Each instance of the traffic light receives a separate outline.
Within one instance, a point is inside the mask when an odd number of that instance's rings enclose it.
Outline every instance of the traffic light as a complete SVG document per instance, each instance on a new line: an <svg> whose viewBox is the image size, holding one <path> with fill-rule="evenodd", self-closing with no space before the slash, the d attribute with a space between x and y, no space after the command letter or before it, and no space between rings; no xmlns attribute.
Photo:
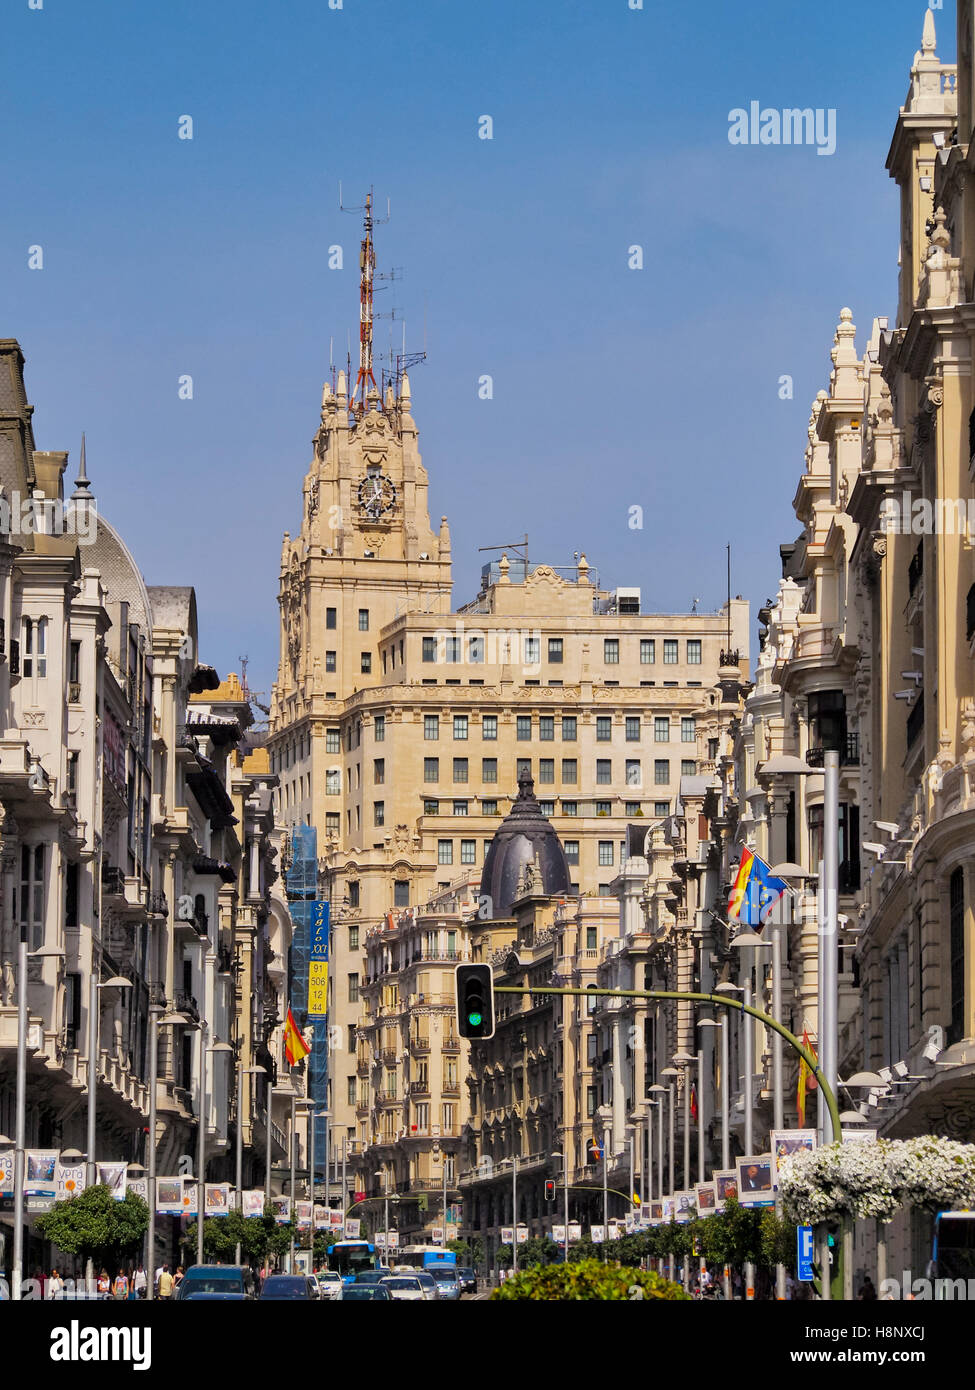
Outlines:
<svg viewBox="0 0 975 1390"><path fill-rule="evenodd" d="M493 976L491 967L486 964L464 964L456 966L456 996L458 1027L461 1036L472 1039L488 1039L494 1035L495 1029L493 994Z"/></svg>
<svg viewBox="0 0 975 1390"><path fill-rule="evenodd" d="M554 1180L549 1179L544 1181L544 1197L546 1201L554 1201L556 1194L556 1185Z"/></svg>

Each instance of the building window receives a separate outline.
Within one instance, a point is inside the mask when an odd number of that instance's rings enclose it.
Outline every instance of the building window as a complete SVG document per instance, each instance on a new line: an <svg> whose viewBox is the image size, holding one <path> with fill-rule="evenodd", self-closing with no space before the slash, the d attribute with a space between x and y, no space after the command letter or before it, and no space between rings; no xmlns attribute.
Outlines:
<svg viewBox="0 0 975 1390"><path fill-rule="evenodd" d="M439 717L436 715L424 715L424 739L427 741L434 741L439 739Z"/></svg>
<svg viewBox="0 0 975 1390"><path fill-rule="evenodd" d="M327 672L335 672L337 668L337 662L336 651L332 650L326 650L325 657L325 668Z"/></svg>
<svg viewBox="0 0 975 1390"><path fill-rule="evenodd" d="M567 800L563 799L561 803L562 814L567 817L576 817L578 814L578 803L574 800Z"/></svg>
<svg viewBox="0 0 975 1390"><path fill-rule="evenodd" d="M326 782L325 789L326 795L341 795L341 770L337 768L333 768L326 771Z"/></svg>
<svg viewBox="0 0 975 1390"><path fill-rule="evenodd" d="M634 717L626 717L625 724L625 735L626 741L639 741L641 736L641 721L639 716Z"/></svg>
<svg viewBox="0 0 975 1390"><path fill-rule="evenodd" d="M520 758L516 760L516 781L520 782L523 780L532 778L532 761L528 758Z"/></svg>
<svg viewBox="0 0 975 1390"><path fill-rule="evenodd" d="M342 750L340 729L334 728L329 728L326 732L326 747L325 751L328 753L340 753Z"/></svg>
<svg viewBox="0 0 975 1390"><path fill-rule="evenodd" d="M21 866L19 920L22 928L26 928L31 949L36 950L42 946L44 933L44 873L45 845L21 846Z"/></svg>
<svg viewBox="0 0 975 1390"><path fill-rule="evenodd" d="M687 641L687 663L698 665L702 664L702 642L697 639L692 639Z"/></svg>
<svg viewBox="0 0 975 1390"><path fill-rule="evenodd" d="M336 812L326 812L325 819L326 838L338 837L340 827L340 813Z"/></svg>
<svg viewBox="0 0 975 1390"><path fill-rule="evenodd" d="M619 639L604 639L604 664L619 664Z"/></svg>
<svg viewBox="0 0 975 1390"><path fill-rule="evenodd" d="M548 641L548 661L551 663L563 663L563 639L551 638Z"/></svg>
<svg viewBox="0 0 975 1390"><path fill-rule="evenodd" d="M422 663L435 663L437 659L437 639L432 636L424 636L422 639Z"/></svg>
<svg viewBox="0 0 975 1390"><path fill-rule="evenodd" d="M424 799L423 806L423 815L439 815L439 800L435 799Z"/></svg>
<svg viewBox="0 0 975 1390"><path fill-rule="evenodd" d="M361 673L371 673L371 653L367 652L362 652L361 654L360 667Z"/></svg>
<svg viewBox="0 0 975 1390"><path fill-rule="evenodd" d="M654 719L654 741L658 743L668 743L670 740L670 720L669 716L656 716Z"/></svg>
<svg viewBox="0 0 975 1390"><path fill-rule="evenodd" d="M333 630L337 628L337 609L329 606L326 610L326 629Z"/></svg>
<svg viewBox="0 0 975 1390"><path fill-rule="evenodd" d="M683 759L681 762L681 776L695 776L697 771L696 761L691 759Z"/></svg>
<svg viewBox="0 0 975 1390"><path fill-rule="evenodd" d="M496 741L498 725L497 716L491 715L485 715L482 719L482 739L489 741Z"/></svg>
<svg viewBox="0 0 975 1390"><path fill-rule="evenodd" d="M462 639L458 636L450 636L448 635L445 640L445 661L449 664L458 664L462 662Z"/></svg>
<svg viewBox="0 0 975 1390"><path fill-rule="evenodd" d="M598 759L596 763L596 783L607 785L612 783L612 761L609 759Z"/></svg>
<svg viewBox="0 0 975 1390"><path fill-rule="evenodd" d="M588 926L586 929L586 949L589 951L596 951L598 948L598 929L594 926Z"/></svg>
<svg viewBox="0 0 975 1390"><path fill-rule="evenodd" d="M424 758L424 783L436 783L439 779L439 758L435 757Z"/></svg>
<svg viewBox="0 0 975 1390"><path fill-rule="evenodd" d="M476 863L476 841L473 839L461 839L460 863L469 865Z"/></svg>
<svg viewBox="0 0 975 1390"><path fill-rule="evenodd" d="M548 817L552 817L555 813L555 805L554 801L548 800L539 800L539 807L541 815Z"/></svg>
<svg viewBox="0 0 975 1390"><path fill-rule="evenodd" d="M80 641L71 641L69 645L68 672L68 703L78 703L81 697L80 680L80 667L81 645Z"/></svg>
<svg viewBox="0 0 975 1390"><path fill-rule="evenodd" d="M442 865L449 865L453 863L453 844L452 840L438 840L438 863Z"/></svg>
<svg viewBox="0 0 975 1390"><path fill-rule="evenodd" d="M355 1106L357 1102L356 1093L356 1076L351 1076L347 1078L347 1103L351 1106Z"/></svg>
<svg viewBox="0 0 975 1390"><path fill-rule="evenodd" d="M453 801L453 816L467 816L469 802L465 799Z"/></svg>
<svg viewBox="0 0 975 1390"><path fill-rule="evenodd" d="M554 784L555 780L555 763L554 759L548 758L543 758L539 760L538 780L540 784Z"/></svg>
<svg viewBox="0 0 975 1390"><path fill-rule="evenodd" d="M664 646L663 657L664 664L678 664L679 658L679 642L675 639L665 639L663 646Z"/></svg>
<svg viewBox="0 0 975 1390"><path fill-rule="evenodd" d="M453 758L453 779L454 783L466 783L468 780L468 758Z"/></svg>
<svg viewBox="0 0 975 1390"><path fill-rule="evenodd" d="M696 743L696 719L692 716L681 718L681 741L685 743Z"/></svg>
<svg viewBox="0 0 975 1390"><path fill-rule="evenodd" d="M654 801L654 813L655 817L667 817L669 814L669 801Z"/></svg>
<svg viewBox="0 0 975 1390"><path fill-rule="evenodd" d="M640 660L641 664L654 664L655 660L655 639L641 639L640 644Z"/></svg>
<svg viewBox="0 0 975 1390"><path fill-rule="evenodd" d="M482 781L489 783L496 783L498 779L498 763L497 758L490 757L482 758Z"/></svg>
<svg viewBox="0 0 975 1390"><path fill-rule="evenodd" d="M348 989L348 1003L359 1003L359 982L360 978L358 973L351 973L347 975Z"/></svg>
<svg viewBox="0 0 975 1390"><path fill-rule="evenodd" d="M605 800L597 800L595 803L595 813L597 817L605 817L612 815L612 805L611 801Z"/></svg>
<svg viewBox="0 0 975 1390"><path fill-rule="evenodd" d="M358 925L353 925L349 927L349 950L359 950L359 929Z"/></svg>
<svg viewBox="0 0 975 1390"><path fill-rule="evenodd" d="M528 716L517 716L516 728L518 741L530 741L532 736L532 719L529 714Z"/></svg>
<svg viewBox="0 0 975 1390"><path fill-rule="evenodd" d="M369 609L358 609L358 631L369 631Z"/></svg>
<svg viewBox="0 0 975 1390"><path fill-rule="evenodd" d="M576 784L578 779L578 764L576 759L563 758L561 767L562 773L562 782L565 784Z"/></svg>
<svg viewBox="0 0 975 1390"><path fill-rule="evenodd" d="M670 764L669 760L663 759L657 759L654 764L654 781L656 785L665 785L669 784L670 778Z"/></svg>
<svg viewBox="0 0 975 1390"><path fill-rule="evenodd" d="M596 741L611 741L612 737L612 721L610 717L603 716L596 719Z"/></svg>
<svg viewBox="0 0 975 1390"><path fill-rule="evenodd" d="M614 841L598 841L598 862L599 866L612 866L614 863Z"/></svg>
<svg viewBox="0 0 975 1390"><path fill-rule="evenodd" d="M485 659L485 638L482 636L471 636L468 641L468 658L470 663L475 664L483 663Z"/></svg>
<svg viewBox="0 0 975 1390"><path fill-rule="evenodd" d="M385 825L384 816L384 801L376 801L374 804L374 826L379 827Z"/></svg>
<svg viewBox="0 0 975 1390"><path fill-rule="evenodd" d="M539 716L539 737L540 741L554 741L555 735L555 721L554 716Z"/></svg>
<svg viewBox="0 0 975 1390"><path fill-rule="evenodd" d="M453 718L453 739L463 741L468 739L468 716L464 715L455 715Z"/></svg>
<svg viewBox="0 0 975 1390"><path fill-rule="evenodd" d="M409 906L410 892L410 884L408 880L396 880L394 883L394 907L404 908Z"/></svg>
<svg viewBox="0 0 975 1390"><path fill-rule="evenodd" d="M532 636L526 636L524 639L524 661L526 665L535 666L539 664L540 660L540 638Z"/></svg>
<svg viewBox="0 0 975 1390"><path fill-rule="evenodd" d="M577 840L566 840L563 845L567 863L572 864L579 864L580 842Z"/></svg>
<svg viewBox="0 0 975 1390"><path fill-rule="evenodd" d="M483 799L481 803L481 813L484 815L498 815L498 802L494 799Z"/></svg>
<svg viewBox="0 0 975 1390"><path fill-rule="evenodd" d="M378 785L384 783L385 779L385 762L383 758L374 759L374 783Z"/></svg>
<svg viewBox="0 0 975 1390"><path fill-rule="evenodd" d="M374 738L376 742L381 742L385 740L385 715L376 715L374 721Z"/></svg>
<svg viewBox="0 0 975 1390"><path fill-rule="evenodd" d="M634 788L638 788L642 787L642 779L641 762L637 759L627 759L625 766L625 779L627 787Z"/></svg>

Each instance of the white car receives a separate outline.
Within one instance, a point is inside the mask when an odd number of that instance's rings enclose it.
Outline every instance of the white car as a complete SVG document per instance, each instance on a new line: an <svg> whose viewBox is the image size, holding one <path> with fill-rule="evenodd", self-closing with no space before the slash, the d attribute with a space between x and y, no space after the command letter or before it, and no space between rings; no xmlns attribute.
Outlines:
<svg viewBox="0 0 975 1390"><path fill-rule="evenodd" d="M424 1287L414 1273L410 1274L393 1274L384 1278L382 1282L389 1291L391 1298L395 1301L425 1301Z"/></svg>
<svg viewBox="0 0 975 1390"><path fill-rule="evenodd" d="M428 1301L438 1301L439 1295L436 1282L432 1276L426 1270L413 1270L413 1275L419 1282L423 1291L424 1298Z"/></svg>
<svg viewBox="0 0 975 1390"><path fill-rule="evenodd" d="M320 1295L323 1300L340 1301L342 1296L343 1282L341 1275L335 1271L321 1271L316 1276L320 1291Z"/></svg>

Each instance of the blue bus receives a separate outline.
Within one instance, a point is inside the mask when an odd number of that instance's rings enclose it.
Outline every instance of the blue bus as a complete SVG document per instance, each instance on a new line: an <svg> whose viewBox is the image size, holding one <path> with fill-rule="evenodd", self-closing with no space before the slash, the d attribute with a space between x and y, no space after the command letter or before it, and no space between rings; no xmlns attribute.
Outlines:
<svg viewBox="0 0 975 1390"><path fill-rule="evenodd" d="M339 1273L346 1284L354 1282L356 1275L362 1272L376 1269L378 1263L375 1245L363 1239L357 1240L342 1240L333 1244L328 1251L328 1269Z"/></svg>
<svg viewBox="0 0 975 1390"><path fill-rule="evenodd" d="M971 1297L975 1287L975 1211L941 1211L935 1215L932 1260L928 1267L928 1277L935 1282L934 1298L955 1297L955 1289L948 1291L948 1282L965 1281L965 1291L960 1297Z"/></svg>
<svg viewBox="0 0 975 1390"><path fill-rule="evenodd" d="M420 1269L430 1269L431 1267L448 1265L456 1268L457 1260L456 1254L437 1245L416 1244L407 1246L400 1250L391 1252L391 1256L395 1264Z"/></svg>

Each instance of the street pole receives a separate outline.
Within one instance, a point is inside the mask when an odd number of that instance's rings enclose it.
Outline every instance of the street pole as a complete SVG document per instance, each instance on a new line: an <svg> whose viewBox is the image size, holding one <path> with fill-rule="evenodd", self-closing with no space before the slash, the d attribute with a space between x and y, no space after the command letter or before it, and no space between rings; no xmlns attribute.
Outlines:
<svg viewBox="0 0 975 1390"><path fill-rule="evenodd" d="M290 1168L290 1201L291 1235L289 1250L288 1274L294 1274L295 1239L294 1237L296 1188L296 1097L292 1093L291 1100L290 1125L289 1134Z"/></svg>
<svg viewBox="0 0 975 1390"><path fill-rule="evenodd" d="M729 1057L729 1019L727 1015L721 1021L721 1071L722 1137L722 1168L726 1170L730 1168L730 1114Z"/></svg>
<svg viewBox="0 0 975 1390"><path fill-rule="evenodd" d="M703 1095L703 1076L704 1054L703 1049L699 1049L697 1055L698 1098L698 1182L703 1183L705 1179L705 1133Z"/></svg>
<svg viewBox="0 0 975 1390"><path fill-rule="evenodd" d="M200 1055L199 1068L199 1094L197 1177L197 1264L201 1266L204 1262L205 1169L206 1161L205 1141L206 1131L206 1064L209 1029L207 1022L202 1022L199 1034Z"/></svg>
<svg viewBox="0 0 975 1390"><path fill-rule="evenodd" d="M13 1261L12 1266L12 1300L20 1301L22 1297L25 1155L26 1133L27 1031L28 1026L27 929L26 921L21 922L18 949L18 1018L15 1141ZM91 1054L89 1052L88 1086L92 1088Z"/></svg>
<svg viewBox="0 0 975 1390"><path fill-rule="evenodd" d="M272 1134L272 1079L270 1071L267 1076L266 1107L266 1143L265 1166L265 1207L270 1203L271 1191Z"/></svg>
<svg viewBox="0 0 975 1390"><path fill-rule="evenodd" d="M311 1203L311 1236L310 1247L312 1272L314 1272L315 1258L315 1248L314 1244L316 1227L315 1220L315 1116L314 1104L308 1108L308 1123L309 1191ZM327 1164L326 1166L326 1180L327 1178Z"/></svg>
<svg viewBox="0 0 975 1390"><path fill-rule="evenodd" d="M602 1131L603 1151L603 1233L602 1252L604 1263L606 1259L606 1245L608 1237L608 1169L609 1145L608 1140L609 1126L604 1123Z"/></svg>
<svg viewBox="0 0 975 1390"><path fill-rule="evenodd" d="M243 1151L242 1117L243 1057L238 1060L237 1072L236 1115L236 1201L239 1220L242 1209ZM241 1261L241 1245L238 1240L235 1247L235 1262L238 1266Z"/></svg>
<svg viewBox="0 0 975 1390"><path fill-rule="evenodd" d="M345 1236L345 1215L347 1204L347 1185L346 1170L348 1139L346 1134L343 1134L342 1143L342 1168L341 1191L341 1207L343 1214L343 1239Z"/></svg>
<svg viewBox="0 0 975 1390"><path fill-rule="evenodd" d="M643 1197L645 1202L652 1201L654 1192L653 1175L653 1113L654 1101L648 1099L647 1106L646 1133L645 1139L646 1169L647 1178L645 1183Z"/></svg>
<svg viewBox="0 0 975 1390"><path fill-rule="evenodd" d="M445 1150L442 1154L442 1196L443 1216L442 1220L443 1234L443 1248L446 1252L447 1237L447 1155Z"/></svg>
<svg viewBox="0 0 975 1390"><path fill-rule="evenodd" d="M631 1131L629 1142L629 1190L628 1194L629 1204L629 1209L632 1215L633 1209L633 1198L635 1194L634 1173L634 1160L635 1134Z"/></svg>
<svg viewBox="0 0 975 1390"><path fill-rule="evenodd" d="M744 1122L744 1145L746 1155L753 1155L753 1124L754 1024L749 1015L744 1016L744 1103L745 1107ZM754 1300L754 1265L748 1261L745 1266L745 1300ZM745 977L743 1000L745 1007L751 1006L752 967L749 962Z"/></svg>
<svg viewBox="0 0 975 1390"><path fill-rule="evenodd" d="M98 1044L100 1009L99 989L100 959L92 932L92 947L89 982L88 1021L87 1104L87 1138L86 1186L90 1189L96 1184L96 1127ZM93 1288L94 1270L92 1257L88 1257L86 1265L86 1287ZM25 953L25 969L21 978L24 982L26 995L26 957ZM26 1028L26 1014L22 1037Z"/></svg>
<svg viewBox="0 0 975 1390"><path fill-rule="evenodd" d="M838 1040L838 960L837 939L839 836L839 755L837 751L826 751L824 755L824 822L820 930L821 935L819 1005L819 1039L820 1065L828 1085L834 1096L837 1088ZM820 1240L821 1262L821 1298L828 1302L832 1296L827 1236L823 1233ZM852 1251L845 1248L851 1243L846 1236L848 1223L844 1223L843 1255L849 1267ZM823 1112L821 1143L825 1140L826 1117ZM844 1285L851 1276L844 1269Z"/></svg>
<svg viewBox="0 0 975 1390"><path fill-rule="evenodd" d="M513 1233L512 1256L512 1272L517 1273L518 1222L517 1211L517 1157L513 1152L512 1159L512 1210L513 1224L512 1229Z"/></svg>
<svg viewBox="0 0 975 1390"><path fill-rule="evenodd" d="M147 1237L147 1271L146 1300L155 1299L155 1245L156 1223L156 1152L158 1047L159 1003L151 1003L149 1014L149 1137L147 1160L148 1177L147 1182L149 1213L149 1223Z"/></svg>
<svg viewBox="0 0 975 1390"><path fill-rule="evenodd" d="M388 1265L390 1245L389 1237L390 1233L389 1174L388 1167L384 1171L384 1185L385 1203L384 1226L385 1233L384 1242L384 1260Z"/></svg>
<svg viewBox="0 0 975 1390"><path fill-rule="evenodd" d="M675 1082L670 1082L668 1086L669 1096L668 1123L668 1166L669 1194L673 1197L675 1185L675 1133L676 1105Z"/></svg>
<svg viewBox="0 0 975 1390"><path fill-rule="evenodd" d="M568 1263L569 1255L569 1147L567 1131L564 1135L563 1171L564 1189L564 1219L565 1223L564 1244L564 1263Z"/></svg>
<svg viewBox="0 0 975 1390"><path fill-rule="evenodd" d="M690 1068L685 1064L682 1068L684 1087L683 1156L683 1191L688 1192L690 1185L690 1136L691 1132L690 1121L690 1103L691 1085Z"/></svg>

